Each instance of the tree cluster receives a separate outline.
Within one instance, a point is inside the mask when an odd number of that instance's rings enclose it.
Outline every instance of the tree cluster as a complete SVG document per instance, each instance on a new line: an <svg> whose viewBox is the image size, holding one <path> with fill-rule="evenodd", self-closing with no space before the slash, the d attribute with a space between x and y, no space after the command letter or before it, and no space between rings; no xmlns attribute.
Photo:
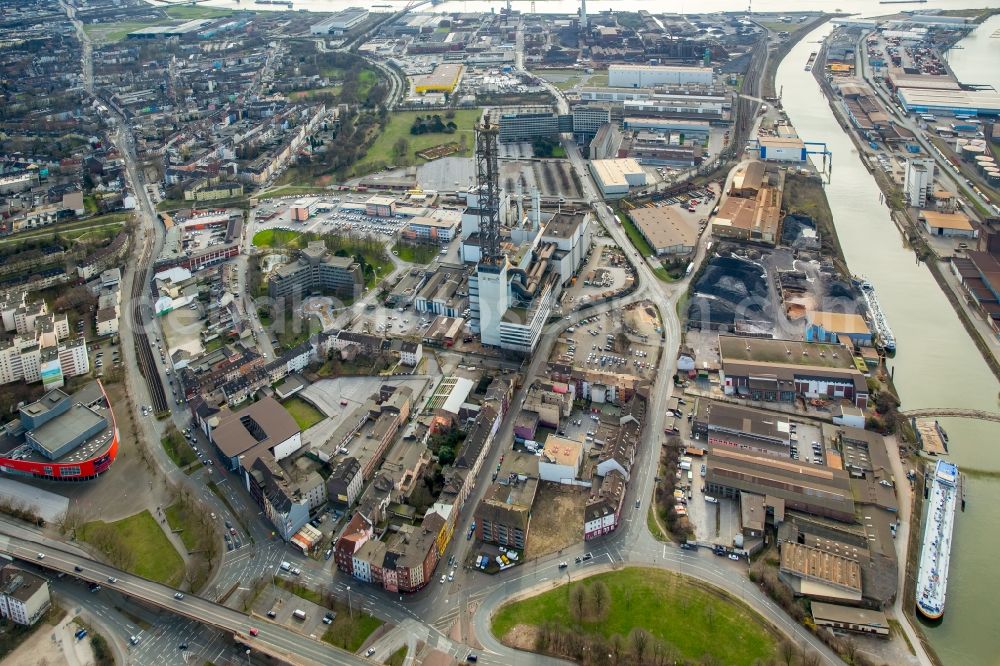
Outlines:
<svg viewBox="0 0 1000 666"><path fill-rule="evenodd" d="M410 129L410 134L417 135L432 133L442 133L453 134L457 129L457 124L453 121L445 122L439 114L435 114L427 117L420 116L416 116L413 124Z"/></svg>

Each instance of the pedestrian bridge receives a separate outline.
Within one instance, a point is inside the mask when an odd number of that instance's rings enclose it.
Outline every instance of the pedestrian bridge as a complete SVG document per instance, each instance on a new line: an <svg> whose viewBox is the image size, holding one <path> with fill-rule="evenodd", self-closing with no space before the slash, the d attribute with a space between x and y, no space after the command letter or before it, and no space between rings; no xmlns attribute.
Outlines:
<svg viewBox="0 0 1000 666"><path fill-rule="evenodd" d="M982 410L978 410L954 408L926 408L922 409L900 411L900 414L909 418L963 418L995 422L1000 423L1000 413Z"/></svg>

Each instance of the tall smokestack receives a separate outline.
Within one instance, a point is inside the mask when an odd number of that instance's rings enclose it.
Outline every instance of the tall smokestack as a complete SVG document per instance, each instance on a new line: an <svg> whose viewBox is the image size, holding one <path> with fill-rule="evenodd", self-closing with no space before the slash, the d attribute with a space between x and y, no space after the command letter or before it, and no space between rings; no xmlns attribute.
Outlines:
<svg viewBox="0 0 1000 666"><path fill-rule="evenodd" d="M536 230L540 229L540 192L538 188L535 188L533 192L533 221L534 229Z"/></svg>
<svg viewBox="0 0 1000 666"><path fill-rule="evenodd" d="M586 30L588 27L588 21L586 7L586 0L581 0L580 19L580 25L582 29Z"/></svg>

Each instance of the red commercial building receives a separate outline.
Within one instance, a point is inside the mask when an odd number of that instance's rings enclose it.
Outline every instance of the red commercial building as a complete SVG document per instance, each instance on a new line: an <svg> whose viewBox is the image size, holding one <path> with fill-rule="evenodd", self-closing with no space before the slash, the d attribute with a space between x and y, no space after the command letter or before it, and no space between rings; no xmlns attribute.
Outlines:
<svg viewBox="0 0 1000 666"><path fill-rule="evenodd" d="M57 481L82 481L96 478L110 468L118 453L119 435L113 411L102 385L96 380L70 396L57 388L48 392L38 400L19 408L19 419L6 425L0 433L0 472Z"/></svg>

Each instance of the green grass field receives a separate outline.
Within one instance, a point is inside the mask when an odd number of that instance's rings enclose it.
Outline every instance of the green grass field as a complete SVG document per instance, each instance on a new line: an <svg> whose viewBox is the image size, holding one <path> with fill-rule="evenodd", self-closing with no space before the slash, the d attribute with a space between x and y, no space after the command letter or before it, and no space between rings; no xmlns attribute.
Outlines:
<svg viewBox="0 0 1000 666"><path fill-rule="evenodd" d="M644 258L655 254L652 248L630 218L624 213L616 212L618 219L622 221L622 225L631 242Z"/></svg>
<svg viewBox="0 0 1000 666"><path fill-rule="evenodd" d="M411 164L417 164L425 162L414 153L439 145L451 142L460 142L463 134L466 138L466 146L464 150L452 156L470 156L475 142L474 125L480 118L482 112L478 109L456 110L454 121L458 128L454 134L438 133L411 135L409 131L417 116L426 116L431 112L425 111L416 111L396 112L391 114L384 130L375 141L363 159L354 166L354 175L362 175L371 171L376 164L398 164L405 161ZM404 160L397 159L393 152L394 145L401 137L409 142L409 150ZM449 121L442 116L442 120Z"/></svg>
<svg viewBox="0 0 1000 666"><path fill-rule="evenodd" d="M49 237L56 235L72 239L84 236L96 230L120 229L124 222L132 217L130 213L113 213L82 220L52 225L37 229L17 233L0 239L0 246L8 244L17 244L25 240Z"/></svg>
<svg viewBox="0 0 1000 666"><path fill-rule="evenodd" d="M193 450L187 443L179 432L175 432L174 434L166 436L161 439L161 443L168 456L178 467L182 469L195 462L198 459Z"/></svg>
<svg viewBox="0 0 1000 666"><path fill-rule="evenodd" d="M301 234L299 232L279 229L265 229L256 233L253 237L252 241L255 246L260 247L275 247L280 248L291 247L295 247L298 239Z"/></svg>
<svg viewBox="0 0 1000 666"><path fill-rule="evenodd" d="M610 593L610 605L605 619L593 622L583 621L581 631L585 634L619 635L625 637L634 627L642 627L654 636L672 644L684 659L697 661L710 654L719 663L748 666L769 659L775 651L776 637L760 617L745 605L707 586L672 572L639 568L628 569L597 575L575 584L588 587L602 580ZM564 585L542 594L502 607L492 619L493 634L501 638L517 624L540 625L548 620L567 627L575 624L568 607L569 586Z"/></svg>
<svg viewBox="0 0 1000 666"><path fill-rule="evenodd" d="M347 608L344 606L337 609L337 617L328 627L322 637L323 641L333 645L341 647L350 652L356 652L371 634L383 624L380 619L365 614L355 607L352 620Z"/></svg>
<svg viewBox="0 0 1000 666"><path fill-rule="evenodd" d="M157 25L164 23L164 21L141 21L127 22L103 23L93 23L84 25L84 29L88 36L96 42L103 43L111 43L120 41L126 38L129 33L140 29Z"/></svg>
<svg viewBox="0 0 1000 666"><path fill-rule="evenodd" d="M304 431L323 420L324 416L320 411L310 404L302 399L297 397L291 397L282 404L295 420L300 429Z"/></svg>
<svg viewBox="0 0 1000 666"><path fill-rule="evenodd" d="M417 245L408 243L398 242L392 249L402 261L413 263L426 264L438 256L440 250L437 246L427 245Z"/></svg>
<svg viewBox="0 0 1000 666"><path fill-rule="evenodd" d="M148 579L172 586L177 585L183 577L184 562L148 510L142 512L115 522L93 521L82 526L77 533L78 538L95 546L114 562L116 558L115 551L124 550L131 561L126 568L130 572Z"/></svg>
<svg viewBox="0 0 1000 666"><path fill-rule="evenodd" d="M164 511L165 516L172 531L179 531L179 535L188 551L194 550L197 546L197 540L188 515L176 503L167 507Z"/></svg>
<svg viewBox="0 0 1000 666"><path fill-rule="evenodd" d="M407 646L404 645L390 656L385 662L385 666L403 666L408 650Z"/></svg>

